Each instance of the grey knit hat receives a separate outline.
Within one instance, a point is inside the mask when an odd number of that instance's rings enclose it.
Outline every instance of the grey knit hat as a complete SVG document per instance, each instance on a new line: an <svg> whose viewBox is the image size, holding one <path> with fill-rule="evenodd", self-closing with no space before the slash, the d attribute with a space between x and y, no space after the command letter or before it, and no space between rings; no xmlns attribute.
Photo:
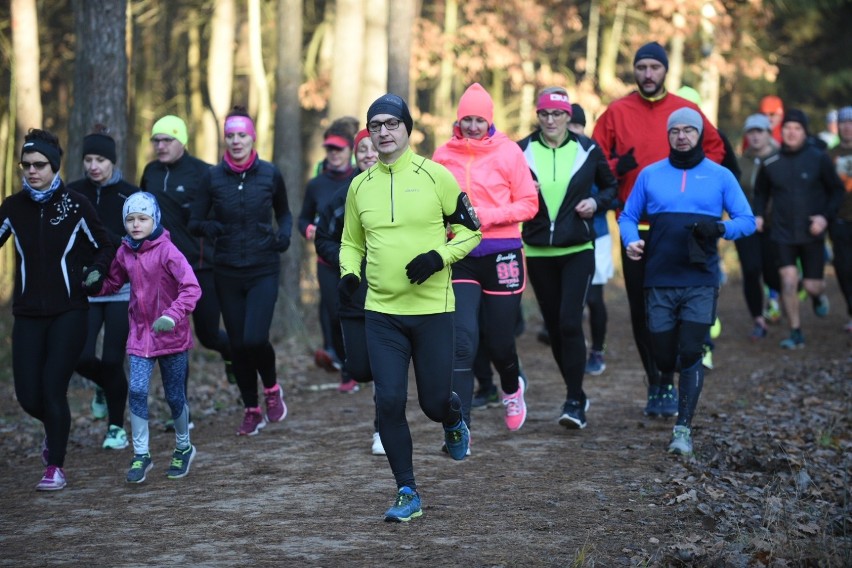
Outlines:
<svg viewBox="0 0 852 568"><path fill-rule="evenodd" d="M700 134L703 130L704 123L701 115L693 109L688 107L683 107L671 113L667 122L667 131L672 129L675 125L682 124L696 128Z"/></svg>

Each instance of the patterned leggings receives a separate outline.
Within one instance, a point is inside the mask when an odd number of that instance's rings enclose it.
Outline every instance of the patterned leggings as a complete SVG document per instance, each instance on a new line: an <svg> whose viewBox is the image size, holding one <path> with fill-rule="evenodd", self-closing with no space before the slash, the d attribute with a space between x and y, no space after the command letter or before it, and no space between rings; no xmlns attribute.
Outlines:
<svg viewBox="0 0 852 568"><path fill-rule="evenodd" d="M134 451L137 455L148 453L148 398L151 374L157 361L159 361L165 396L175 423L177 446L182 449L189 446L188 421L188 410L184 388L184 381L188 363L187 351L153 358L146 358L134 355L129 355L130 367L129 403L131 414L131 422Z"/></svg>

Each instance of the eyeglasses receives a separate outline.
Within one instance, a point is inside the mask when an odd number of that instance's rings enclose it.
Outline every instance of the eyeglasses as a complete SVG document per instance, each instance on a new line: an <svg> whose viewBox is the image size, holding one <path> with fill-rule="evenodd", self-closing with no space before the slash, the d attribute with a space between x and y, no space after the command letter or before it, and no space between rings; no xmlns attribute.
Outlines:
<svg viewBox="0 0 852 568"><path fill-rule="evenodd" d="M399 128L401 121L397 119L390 119L383 122L377 121L372 121L368 123L367 127L368 131L373 132L379 132L383 126L388 130L395 130Z"/></svg>
<svg viewBox="0 0 852 568"><path fill-rule="evenodd" d="M169 144L176 140L174 139L176 138L163 137L159 138L153 138L151 139L151 143L156 146L160 144Z"/></svg>
<svg viewBox="0 0 852 568"><path fill-rule="evenodd" d="M22 170L27 171L33 166L36 170L42 170L47 166L51 164L46 161L40 161L32 162L22 161L18 163Z"/></svg>
<svg viewBox="0 0 852 568"><path fill-rule="evenodd" d="M567 115L567 112L561 110L557 110L549 112L542 110L536 112L537 116L540 120L545 121L549 118L556 120L560 119Z"/></svg>
<svg viewBox="0 0 852 568"><path fill-rule="evenodd" d="M670 137L678 137L681 133L685 136L690 136L698 133L698 131L695 127L687 126L681 129L679 128L674 128L670 129L668 133Z"/></svg>

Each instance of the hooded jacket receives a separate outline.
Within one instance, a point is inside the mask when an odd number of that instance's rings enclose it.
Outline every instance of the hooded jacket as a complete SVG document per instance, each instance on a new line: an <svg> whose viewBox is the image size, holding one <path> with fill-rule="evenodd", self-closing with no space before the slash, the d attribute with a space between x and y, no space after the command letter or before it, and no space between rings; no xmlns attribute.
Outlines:
<svg viewBox="0 0 852 568"><path fill-rule="evenodd" d="M538 194L538 209L533 219L524 223L522 233L525 244L541 247L571 247L591 243L596 238L592 219L581 218L575 211L575 207L581 200L592 197L597 205L598 212L612 207L616 192L616 181L603 153L595 142L587 137L569 132L566 138L558 148L552 148L546 144L540 131L536 131L519 142L529 168L541 187L545 187L549 180L567 173L571 175L563 200L555 213L548 210L541 188ZM577 144L576 154L573 161L568 160L568 144ZM596 184L599 193L593 195L592 188ZM571 168L565 173L564 168Z"/></svg>
<svg viewBox="0 0 852 568"><path fill-rule="evenodd" d="M522 152L505 134L494 130L493 126L489 121L489 133L481 139L464 138L458 123L454 127L454 137L436 150L433 156L434 161L446 167L456 179L462 191L467 194L480 221L483 239L520 239L519 223L530 220L538 209L538 198L536 189ZM460 102L458 114L460 119L466 116L478 116L489 120L493 114L490 97L477 83L468 89Z"/></svg>
<svg viewBox="0 0 852 568"><path fill-rule="evenodd" d="M172 242L168 230L164 230L156 239L143 241L137 250L133 249L127 241L123 240L112 263L99 295L113 294L126 282L131 282L131 293L128 312L130 325L127 341L127 354L150 358L187 351L193 347L189 318L201 296L201 290L193 270L186 258ZM152 328L154 321L162 316L167 316L176 322L174 329L167 332L153 333Z"/></svg>
<svg viewBox="0 0 852 568"><path fill-rule="evenodd" d="M14 316L51 317L71 310L88 309L87 295L82 285L84 266L95 266L105 273L115 251L108 234L90 201L79 193L68 190L62 183L46 203L36 203L24 191L11 195L0 204L0 247L11 237L15 235L16 270L12 309Z"/></svg>

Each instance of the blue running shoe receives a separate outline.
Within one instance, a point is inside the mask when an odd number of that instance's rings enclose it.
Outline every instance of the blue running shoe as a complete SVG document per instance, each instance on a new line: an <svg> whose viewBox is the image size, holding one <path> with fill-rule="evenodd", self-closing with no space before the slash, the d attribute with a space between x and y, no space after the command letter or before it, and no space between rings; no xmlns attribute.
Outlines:
<svg viewBox="0 0 852 568"><path fill-rule="evenodd" d="M813 309L816 316L824 318L829 314L830 309L830 305L828 297L824 294L820 295L812 298Z"/></svg>
<svg viewBox="0 0 852 568"><path fill-rule="evenodd" d="M421 504L421 500L417 492L409 487L405 486L399 489L394 505L389 508L385 514L385 521L390 522L407 522L415 518L422 516Z"/></svg>
<svg viewBox="0 0 852 568"><path fill-rule="evenodd" d="M470 433L468 428L464 421L460 419L458 423L452 427L444 427L445 435L445 442L449 456L458 461L465 459L468 452L470 437Z"/></svg>
<svg viewBox="0 0 852 568"><path fill-rule="evenodd" d="M584 429L587 425L585 412L587 412L590 405L588 397L584 404L577 400L567 399L563 405L562 413L557 422L568 429Z"/></svg>
<svg viewBox="0 0 852 568"><path fill-rule="evenodd" d="M660 415L660 410L659 406L660 400L659 396L661 387L654 385L648 386L647 395L647 403L644 411L644 415L652 418Z"/></svg>
<svg viewBox="0 0 852 568"><path fill-rule="evenodd" d="M589 356L585 368L585 373L594 376L599 376L605 371L606 367L603 351L590 350Z"/></svg>
<svg viewBox="0 0 852 568"><path fill-rule="evenodd" d="M145 481L147 473L152 469L153 465L151 458L150 453L138 454L134 456L131 462L131 467L128 471L126 478L127 483L141 483Z"/></svg>
<svg viewBox="0 0 852 568"><path fill-rule="evenodd" d="M667 385L659 388L657 408L660 416L668 418L678 416L678 407L679 401L677 389L672 385Z"/></svg>
<svg viewBox="0 0 852 568"><path fill-rule="evenodd" d="M802 334L800 329L793 329L791 332L790 337L780 342L780 347L784 349L794 350L804 348L805 342Z"/></svg>

